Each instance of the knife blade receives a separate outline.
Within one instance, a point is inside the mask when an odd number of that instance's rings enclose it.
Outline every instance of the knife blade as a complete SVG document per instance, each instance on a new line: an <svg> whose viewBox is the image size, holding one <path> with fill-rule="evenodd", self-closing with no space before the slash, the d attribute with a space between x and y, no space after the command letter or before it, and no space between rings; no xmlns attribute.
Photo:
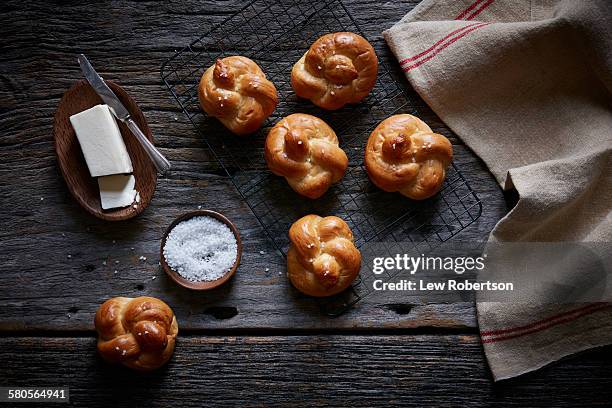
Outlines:
<svg viewBox="0 0 612 408"><path fill-rule="evenodd" d="M138 140L158 171L162 175L171 168L169 161L159 152L144 134L133 119L131 119L129 112L121 102L114 92L108 86L103 79L95 70L83 53L78 56L78 61L82 71L86 79L103 101L110 109L114 116L125 124Z"/></svg>
<svg viewBox="0 0 612 408"><path fill-rule="evenodd" d="M123 121L127 120L130 116L129 112L120 101L116 95L99 75L84 55L80 54L78 58L79 64L84 75L87 80L104 102L106 104L111 108L114 114L119 120Z"/></svg>

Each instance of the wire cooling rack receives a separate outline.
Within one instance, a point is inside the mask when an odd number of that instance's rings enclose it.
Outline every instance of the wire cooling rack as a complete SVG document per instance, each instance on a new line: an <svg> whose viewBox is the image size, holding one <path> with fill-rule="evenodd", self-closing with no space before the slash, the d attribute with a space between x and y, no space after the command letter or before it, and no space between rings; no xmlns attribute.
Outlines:
<svg viewBox="0 0 612 408"><path fill-rule="evenodd" d="M419 202L407 199L396 193L385 193L372 185L363 167L363 152L370 132L380 121L396 113L413 113L414 102L384 61L380 61L377 82L369 96L363 102L331 112L320 109L308 101L298 99L292 91L290 80L292 66L318 37L328 32L349 31L364 35L340 0L313 1L309 0L255 0L171 57L162 66L162 79L213 155L218 161L250 208L277 249L285 256L289 245L288 230L292 223L306 214L336 215L344 219L352 229L358 248L369 242L409 242L417 251L426 252L448 240L477 219L483 210L480 200L454 164L450 167L442 190L433 198ZM274 176L266 167L263 151L264 141L270 127L284 116L297 112L312 114L326 121L336 132L349 159L349 167L344 177L319 199L310 200L297 195L282 177ZM279 105L258 133L245 137L234 136L200 109L197 94L199 80L204 71L218 58L240 54L256 61L276 87L279 95ZM330 315L339 315L373 291L369 276L359 277L350 289L335 297L320 300L323 311Z"/></svg>

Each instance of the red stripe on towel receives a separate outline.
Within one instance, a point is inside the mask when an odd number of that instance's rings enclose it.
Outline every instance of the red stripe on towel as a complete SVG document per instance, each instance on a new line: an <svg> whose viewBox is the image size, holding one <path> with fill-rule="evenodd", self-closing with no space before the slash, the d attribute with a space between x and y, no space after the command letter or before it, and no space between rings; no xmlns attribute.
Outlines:
<svg viewBox="0 0 612 408"><path fill-rule="evenodd" d="M478 0L472 4L457 16L456 15L455 20L460 20L473 10L475 8L484 0Z"/></svg>
<svg viewBox="0 0 612 408"><path fill-rule="evenodd" d="M402 65L420 58L433 51L437 47L453 36L467 30L472 27L473 27L482 23L472 23L451 32L427 49L411 57L404 59L399 62ZM474 18L490 5L494 0L477 0L454 19L458 20L463 18L473 10L480 5L480 7L471 14L466 20L471 20ZM481 5L482 1L486 2ZM440 49L446 48L444 47Z"/></svg>
<svg viewBox="0 0 612 408"><path fill-rule="evenodd" d="M411 65L404 67L402 71L407 72L414 68L415 68L430 60L434 57L441 51L471 32L472 32L478 29L486 26L491 23L478 23L471 26L471 28L463 32L459 35L453 38L433 51L430 55L418 61Z"/></svg>
<svg viewBox="0 0 612 408"><path fill-rule="evenodd" d="M572 314L601 305L601 303L593 303L574 309L570 310L554 315L548 317L532 323L526 325L503 329L484 331L480 332L481 336L492 336L525 330L554 319L562 318L571 314Z"/></svg>
<svg viewBox="0 0 612 408"><path fill-rule="evenodd" d="M417 59L427 54L433 50L442 43L454 35L459 33L473 26L480 24L481 23L472 23L453 31L432 45L432 46L418 54L400 61L400 65L404 65L406 63Z"/></svg>
<svg viewBox="0 0 612 408"><path fill-rule="evenodd" d="M481 337L492 336L498 336L495 337L481 339L483 344L492 343L516 338L548 329L555 326L573 321L581 317L612 307L612 305L607 303L596 303L598 304L593 304L556 315L527 325L514 328L485 332L481 332ZM507 335L496 335L498 334L509 333L513 333Z"/></svg>
<svg viewBox="0 0 612 408"><path fill-rule="evenodd" d="M481 7L468 17L467 16L466 20L471 20L473 19L489 6L495 0L487 0Z"/></svg>

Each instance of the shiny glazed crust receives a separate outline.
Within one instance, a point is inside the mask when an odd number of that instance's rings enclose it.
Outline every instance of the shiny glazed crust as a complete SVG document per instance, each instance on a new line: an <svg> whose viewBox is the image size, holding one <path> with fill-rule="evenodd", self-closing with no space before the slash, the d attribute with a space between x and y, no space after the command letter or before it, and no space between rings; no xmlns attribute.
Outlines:
<svg viewBox="0 0 612 408"><path fill-rule="evenodd" d="M140 297L136 298L116 297L108 300L98 308L95 318L95 326L98 336L97 348L102 357L109 362L122 364L133 369L143 371L149 371L160 367L166 363L173 353L178 329L178 325L173 312L167 304L160 300L152 297Z"/></svg>
<svg viewBox="0 0 612 408"><path fill-rule="evenodd" d="M348 165L348 159L344 151L340 148L336 134L325 122L318 118L307 114L293 114L284 118L273 127L268 134L265 145L265 158L269 168L274 174L285 177L289 184L297 193L313 199L320 197L328 190L332 183L339 181L343 175Z"/></svg>
<svg viewBox="0 0 612 408"><path fill-rule="evenodd" d="M421 200L432 196L439 191L444 181L446 170L452 159L452 146L448 139L442 135L434 133L425 123L415 116L404 114L389 117L380 123L371 134L366 147L365 158L365 166L371 181L384 191L393 192L399 191L403 195L416 200Z"/></svg>
<svg viewBox="0 0 612 408"><path fill-rule="evenodd" d="M349 286L355 279L359 272L361 264L361 254L354 244L351 230L343 220L334 216L322 217L315 215L307 215L295 222L291 227L289 233L291 244L287 254L287 270L289 279L296 288L307 295L319 297L330 296L341 292Z"/></svg>
<svg viewBox="0 0 612 408"><path fill-rule="evenodd" d="M336 110L348 103L357 103L367 96L375 85L378 67L378 61L374 50L367 40L356 34L348 32L338 32L324 35L315 41L309 49L295 65L292 70L291 80L292 86L297 96L311 100L317 106L330 110Z"/></svg>
<svg viewBox="0 0 612 408"><path fill-rule="evenodd" d="M216 61L216 63L207 69L201 78L198 89L198 95L201 107L209 115L217 118L232 132L239 135L244 135L255 132L275 109L278 102L276 87L270 82L257 64L248 58L240 56L230 56Z"/></svg>

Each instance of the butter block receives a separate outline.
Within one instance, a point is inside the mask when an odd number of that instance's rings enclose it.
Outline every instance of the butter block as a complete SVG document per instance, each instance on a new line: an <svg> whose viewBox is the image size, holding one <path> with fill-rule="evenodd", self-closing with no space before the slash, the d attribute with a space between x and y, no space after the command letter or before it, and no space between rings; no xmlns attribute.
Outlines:
<svg viewBox="0 0 612 408"><path fill-rule="evenodd" d="M70 121L74 129L85 158L91 176L94 177L133 172L132 163L123 140L117 123L108 106L109 105L97 105L91 108L70 117Z"/></svg>
<svg viewBox="0 0 612 408"><path fill-rule="evenodd" d="M133 175L127 175L119 174L117 175L104 176L98 178L98 183L100 191L101 205L103 209L107 209L125 207L131 205L134 201L138 192L134 189L135 183L135 179Z"/></svg>

